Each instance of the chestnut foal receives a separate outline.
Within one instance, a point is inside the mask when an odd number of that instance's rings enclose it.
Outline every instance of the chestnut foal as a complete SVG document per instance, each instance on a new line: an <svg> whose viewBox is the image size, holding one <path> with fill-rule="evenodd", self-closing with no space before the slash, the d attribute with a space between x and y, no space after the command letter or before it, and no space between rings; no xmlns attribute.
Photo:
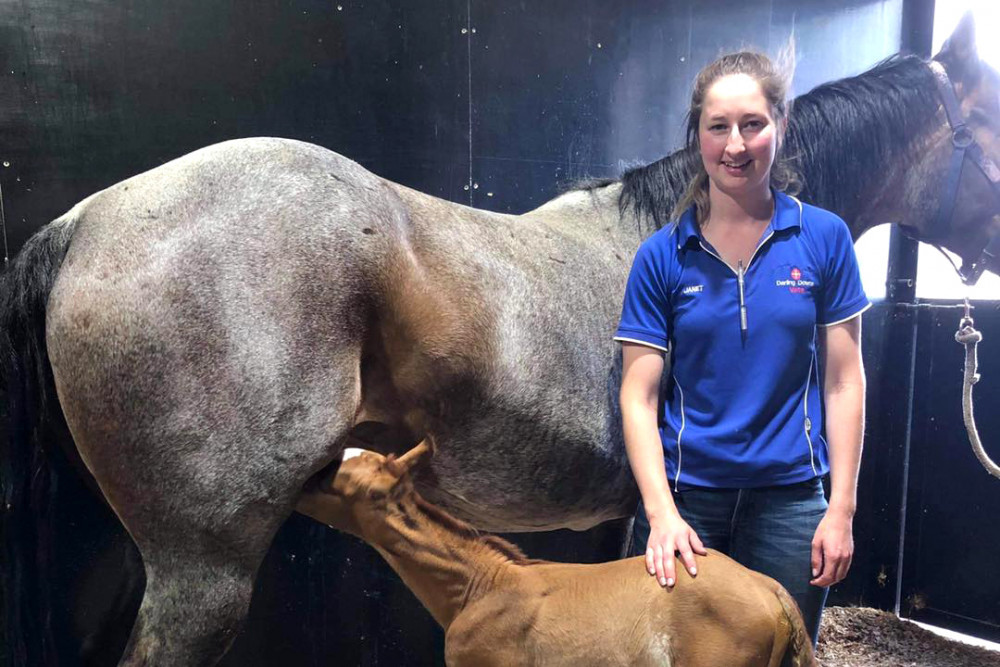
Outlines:
<svg viewBox="0 0 1000 667"><path fill-rule="evenodd" d="M660 665L676 667L770 667L815 665L812 648L794 601L778 583L712 550L698 561L699 574L693 579L680 568L676 587L664 590L645 571L641 557L599 564L566 564L527 559L515 546L495 536L484 536L421 498L415 490L408 471L432 450L426 440L396 460L365 450L347 450L337 471L303 496L296 509L323 523L358 536L377 549L446 631L445 659L449 667L509 667L535 665Z"/></svg>

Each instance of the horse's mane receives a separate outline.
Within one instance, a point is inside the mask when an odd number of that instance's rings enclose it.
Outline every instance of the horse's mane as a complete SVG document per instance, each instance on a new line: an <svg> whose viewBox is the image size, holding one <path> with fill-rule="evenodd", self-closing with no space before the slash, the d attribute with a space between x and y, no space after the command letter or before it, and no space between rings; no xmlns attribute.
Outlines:
<svg viewBox="0 0 1000 667"><path fill-rule="evenodd" d="M893 55L862 74L821 85L795 100L786 139L786 150L803 178L803 199L846 216L861 204L857 200L870 184L872 175L888 164L891 154L912 150L915 138L925 132L934 121L940 104L932 72L923 60L915 56ZM846 136L852 136L852 142L843 141Z"/></svg>
<svg viewBox="0 0 1000 667"><path fill-rule="evenodd" d="M624 216L630 209L638 221L648 217L653 219L656 230L669 223L672 210L683 194L695 170L696 162L700 158L694 150L681 149L649 165L628 170L622 176L622 189L619 199L619 211Z"/></svg>
<svg viewBox="0 0 1000 667"><path fill-rule="evenodd" d="M862 74L823 84L793 100L783 154L802 179L802 199L847 217L858 210L859 199L891 154L912 148L914 139L934 121L939 104L932 73L923 60L915 56L893 55ZM639 221L649 217L658 229L669 223L671 211L685 190L700 157L693 151L681 149L653 163L629 169L622 174L619 209L622 216L631 211ZM575 189L592 189L610 184L613 180L601 179L577 185Z"/></svg>

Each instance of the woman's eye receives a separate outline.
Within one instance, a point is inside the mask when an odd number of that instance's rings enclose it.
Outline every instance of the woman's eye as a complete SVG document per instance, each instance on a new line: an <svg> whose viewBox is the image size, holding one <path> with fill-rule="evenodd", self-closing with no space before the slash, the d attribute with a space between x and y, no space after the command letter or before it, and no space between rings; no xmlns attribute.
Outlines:
<svg viewBox="0 0 1000 667"><path fill-rule="evenodd" d="M754 130L760 130L763 126L763 122L758 120L752 120L745 123L744 127Z"/></svg>
<svg viewBox="0 0 1000 667"><path fill-rule="evenodd" d="M713 132L724 131L728 130L726 126L722 124L714 124L710 126L709 130Z"/></svg>

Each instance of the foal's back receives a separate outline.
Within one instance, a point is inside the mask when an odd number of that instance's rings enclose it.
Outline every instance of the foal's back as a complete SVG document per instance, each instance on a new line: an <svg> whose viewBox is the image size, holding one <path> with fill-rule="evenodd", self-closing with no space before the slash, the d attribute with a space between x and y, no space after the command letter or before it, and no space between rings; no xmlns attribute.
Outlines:
<svg viewBox="0 0 1000 667"><path fill-rule="evenodd" d="M675 587L665 590L646 572L642 557L591 565L538 562L525 565L513 589L499 589L467 608L448 631L446 648L449 666L528 665L570 666L643 665L698 667L777 667L781 665L814 665L813 650L793 600L776 581L745 568L718 551L710 550L708 556L698 558L699 574L693 578L680 571Z"/></svg>

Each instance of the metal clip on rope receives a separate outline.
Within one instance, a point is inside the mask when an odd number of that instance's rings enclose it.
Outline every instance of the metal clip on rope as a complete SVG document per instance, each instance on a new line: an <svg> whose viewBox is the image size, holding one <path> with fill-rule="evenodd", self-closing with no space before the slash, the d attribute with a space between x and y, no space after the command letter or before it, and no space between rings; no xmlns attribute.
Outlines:
<svg viewBox="0 0 1000 667"><path fill-rule="evenodd" d="M1000 480L1000 467L990 459L983 447L975 424L973 412L972 390L974 385L979 381L977 354L977 345L982 339L982 334L974 328L974 321L970 313L971 308L967 298L965 304L965 313L960 321L959 328L955 335L956 341L965 346L966 353L962 399L963 409L963 419L974 453L988 473Z"/></svg>

